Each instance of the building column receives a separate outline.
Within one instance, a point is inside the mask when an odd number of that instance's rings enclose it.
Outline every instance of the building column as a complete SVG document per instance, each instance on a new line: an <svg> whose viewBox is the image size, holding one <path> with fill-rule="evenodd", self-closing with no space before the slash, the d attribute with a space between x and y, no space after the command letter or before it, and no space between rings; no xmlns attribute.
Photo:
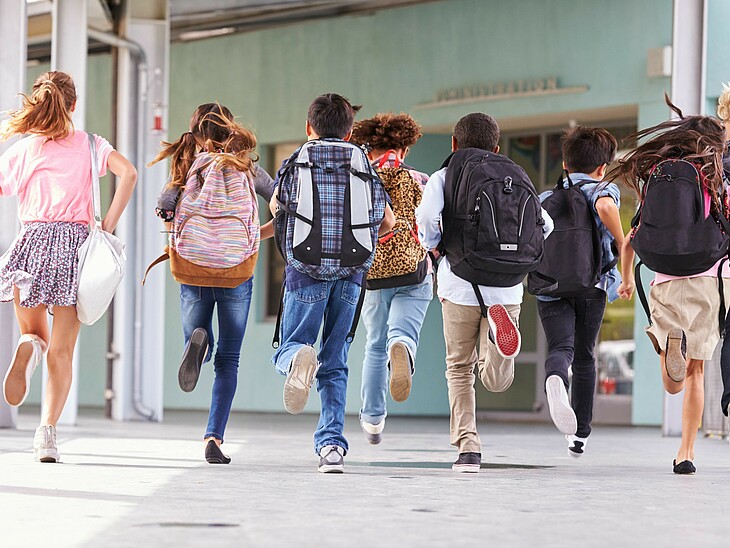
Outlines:
<svg viewBox="0 0 730 548"><path fill-rule="evenodd" d="M5 0L0 3L0 34L3 38L3 46L0 50L0 80L3 84L0 88L0 111L7 111L21 106L17 93L25 89L25 81L27 57L27 7L26 0ZM11 361L19 333L12 304L1 304L0 309L0 379L3 379ZM4 197L0 201L0 255L9 248L17 233L18 228L16 200ZM15 428L17 419L17 409L9 407L0 396L0 428ZM11 146L12 142L0 143L0 154Z"/></svg>
<svg viewBox="0 0 730 548"><path fill-rule="evenodd" d="M167 0L133 0L128 2L120 27L120 36L126 45L120 44L118 82L118 118L117 149L137 166L138 184L132 199L118 226L117 233L126 244L128 257L127 272L114 301L114 350L118 357L114 363L113 382L112 417L116 420L142 420L161 421L163 413L164 355L165 265L152 271L143 288L140 283L147 266L162 253L166 240L160 220L153 215L157 196L167 180L167 162L162 162L151 167L146 167L159 150L160 140L166 140L169 61L169 8Z"/></svg>
<svg viewBox="0 0 730 548"><path fill-rule="evenodd" d="M687 115L703 114L705 105L706 54L707 35L706 28L707 0L674 0L673 9L673 33L672 56L671 101ZM667 436L682 436L682 408L684 392L671 396L665 392L662 428L663 434Z"/></svg>
<svg viewBox="0 0 730 548"><path fill-rule="evenodd" d="M81 131L85 130L86 92L86 75L88 44L87 25L87 0L55 0L53 4L52 23L51 69L65 72L71 75L75 83L78 100L73 116L73 122L76 130ZM60 424L72 425L76 423L78 412L78 389L79 351L77 342L73 360L73 380L67 401L59 421ZM43 386L44 396L47 379L47 370L44 365Z"/></svg>

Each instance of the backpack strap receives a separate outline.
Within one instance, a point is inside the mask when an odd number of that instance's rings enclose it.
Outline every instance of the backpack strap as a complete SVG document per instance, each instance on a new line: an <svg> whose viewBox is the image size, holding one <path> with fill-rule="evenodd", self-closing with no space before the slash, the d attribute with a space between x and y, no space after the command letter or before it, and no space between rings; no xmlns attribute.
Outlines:
<svg viewBox="0 0 730 548"><path fill-rule="evenodd" d="M152 262L147 268L141 283L142 286L144 286L148 275L151 269L158 264L170 259L170 254L166 251Z"/></svg>
<svg viewBox="0 0 730 548"><path fill-rule="evenodd" d="M635 279L637 294L639 298L648 320L650 326L653 325L652 319L646 294L643 285L640 270L643 263L640 259L637 263L635 267Z"/></svg>
<svg viewBox="0 0 730 548"><path fill-rule="evenodd" d="M474 283L471 284L477 298L481 312L482 317L487 318L488 316L488 307L486 306L481 293L478 285Z"/></svg>
<svg viewBox="0 0 730 548"><path fill-rule="evenodd" d="M356 331L360 318L365 296L366 291L364 285L363 287L365 277L363 275L363 280L360 287L360 293L358 301L353 319L350 330L346 338L346 342L351 343L354 339Z"/></svg>
<svg viewBox="0 0 730 548"><path fill-rule="evenodd" d="M283 312L283 305L285 289L286 275L286 271L284 268L280 293L279 305L277 313L277 317L276 321L275 330L272 341L272 348L276 349L280 346L280 341L281 323Z"/></svg>
<svg viewBox="0 0 730 548"><path fill-rule="evenodd" d="M720 262L717 273L718 286L720 306L719 313L719 330L721 338L724 338L726 334L727 309L724 296L724 280L722 276L724 264L730 260L730 254L728 257L724 257Z"/></svg>

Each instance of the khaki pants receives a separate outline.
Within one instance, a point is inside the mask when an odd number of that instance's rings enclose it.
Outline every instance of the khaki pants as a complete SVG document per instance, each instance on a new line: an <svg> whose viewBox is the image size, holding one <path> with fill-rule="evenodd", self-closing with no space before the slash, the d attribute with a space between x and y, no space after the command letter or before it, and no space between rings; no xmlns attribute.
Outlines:
<svg viewBox="0 0 730 548"><path fill-rule="evenodd" d="M510 387L514 378L514 359L507 360L500 355L488 335L489 326L487 319L482 317L479 306L458 305L445 300L442 303L444 333L446 348L446 375L450 406L450 442L461 452L481 452L481 443L476 427L475 379L474 370L477 364L480 379L486 388L493 392L503 392ZM505 305L506 310L516 325L519 317L520 305ZM477 341L479 341L479 352L477 355Z"/></svg>

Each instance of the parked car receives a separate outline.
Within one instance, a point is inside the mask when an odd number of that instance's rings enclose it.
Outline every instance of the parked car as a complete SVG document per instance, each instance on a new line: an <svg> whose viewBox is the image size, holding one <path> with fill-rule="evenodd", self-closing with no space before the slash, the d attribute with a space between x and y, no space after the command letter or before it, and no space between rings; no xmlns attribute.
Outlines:
<svg viewBox="0 0 730 548"><path fill-rule="evenodd" d="M599 343L597 349L597 392L601 394L632 394L632 390L634 374L634 362L635 340L616 340L614 341L604 341Z"/></svg>

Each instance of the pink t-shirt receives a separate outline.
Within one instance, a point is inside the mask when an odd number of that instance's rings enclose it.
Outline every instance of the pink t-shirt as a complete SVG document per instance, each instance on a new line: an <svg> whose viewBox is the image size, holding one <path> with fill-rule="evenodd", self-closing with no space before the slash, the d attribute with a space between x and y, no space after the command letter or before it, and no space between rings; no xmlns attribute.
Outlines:
<svg viewBox="0 0 730 548"><path fill-rule="evenodd" d="M17 195L19 200L18 215L21 223L37 221L46 222L62 222L89 223L93 217L90 152L87 135L84 131L77 131L60 140L48 140L43 136L32 135L20 140L9 148L0 158L0 195ZM99 176L106 175L108 157L115 150L103 137L95 136L96 141Z"/></svg>
<svg viewBox="0 0 730 548"><path fill-rule="evenodd" d="M687 276L676 276L660 273L656 273L652 285L654 285L672 280L700 277L717 277L719 265L724 260L721 259L707 271L693 275ZM703 191L704 201L704 215L706 219L710 214L711 201L710 194L705 190ZM730 263L726 260L723 265L722 278L730 278Z"/></svg>

